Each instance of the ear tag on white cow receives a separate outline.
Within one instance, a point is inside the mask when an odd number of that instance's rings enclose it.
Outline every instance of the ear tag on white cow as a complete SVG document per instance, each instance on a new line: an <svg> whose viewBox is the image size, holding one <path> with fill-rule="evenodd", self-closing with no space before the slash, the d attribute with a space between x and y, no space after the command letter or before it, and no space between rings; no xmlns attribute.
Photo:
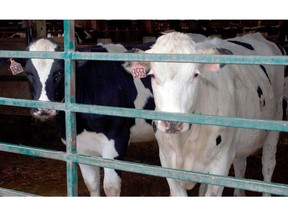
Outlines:
<svg viewBox="0 0 288 216"><path fill-rule="evenodd" d="M144 66L143 66L140 64L136 62L133 62L131 67L132 71L132 74L134 78L143 78L147 76L145 70Z"/></svg>
<svg viewBox="0 0 288 216"><path fill-rule="evenodd" d="M10 59L10 69L13 75L16 75L20 73L24 72L23 68L20 63L16 62L14 59Z"/></svg>

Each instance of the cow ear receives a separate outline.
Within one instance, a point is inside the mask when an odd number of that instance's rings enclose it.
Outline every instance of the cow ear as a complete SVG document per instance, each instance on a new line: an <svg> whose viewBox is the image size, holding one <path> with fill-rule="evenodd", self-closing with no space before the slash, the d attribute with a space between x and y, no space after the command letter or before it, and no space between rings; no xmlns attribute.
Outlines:
<svg viewBox="0 0 288 216"><path fill-rule="evenodd" d="M207 55L233 55L233 54L230 50L223 48L210 48L206 50L205 51L201 50L197 52L198 54ZM205 64L200 64L200 69L203 69L210 72L216 72L218 71L225 66L225 64L215 63L203 63Z"/></svg>

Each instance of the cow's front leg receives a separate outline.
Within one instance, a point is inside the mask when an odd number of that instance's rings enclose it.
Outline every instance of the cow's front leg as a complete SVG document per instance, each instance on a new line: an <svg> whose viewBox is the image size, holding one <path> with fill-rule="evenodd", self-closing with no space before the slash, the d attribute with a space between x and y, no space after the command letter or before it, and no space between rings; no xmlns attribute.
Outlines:
<svg viewBox="0 0 288 216"><path fill-rule="evenodd" d="M125 137L122 132L121 134L110 139L109 142L106 142L105 145L102 150L102 156L103 158L112 159L123 160L124 156L126 153L127 148L129 140L129 136ZM103 185L106 196L120 196L121 188L121 171L117 171L117 172L113 169L108 168L104 168L104 180ZM126 134L128 134L127 131Z"/></svg>
<svg viewBox="0 0 288 216"><path fill-rule="evenodd" d="M114 169L104 168L104 189L106 196L120 196L121 188L121 180L120 176Z"/></svg>
<svg viewBox="0 0 288 216"><path fill-rule="evenodd" d="M207 184L203 184L203 182L200 186L199 191L199 196L205 196L205 194L207 190Z"/></svg>
<svg viewBox="0 0 288 216"><path fill-rule="evenodd" d="M212 174L217 175L228 176L229 170L232 164L232 159L227 152L228 151L223 151L218 154L222 156L220 156L214 161L210 164L213 164L213 166L211 166L209 173ZM206 190L205 196L221 196L225 187L221 186L209 184L207 187L207 192Z"/></svg>
<svg viewBox="0 0 288 216"><path fill-rule="evenodd" d="M185 188L184 188L180 185L178 180L169 178L166 178L167 181L169 186L170 192L170 196L187 196L187 192ZM164 155L161 151L161 149L159 149L159 154L162 167L171 167L171 165L169 165L166 159L165 154Z"/></svg>
<svg viewBox="0 0 288 216"><path fill-rule="evenodd" d="M175 179L167 178L166 177L169 186L170 192L170 196L187 196L187 192L186 189L183 188Z"/></svg>
<svg viewBox="0 0 288 216"><path fill-rule="evenodd" d="M224 188L225 187L214 185L208 185L207 188L207 193L206 191L205 196L221 196L223 192Z"/></svg>
<svg viewBox="0 0 288 216"><path fill-rule="evenodd" d="M81 170L82 176L91 196L100 196L100 189L99 185L100 181L100 172L99 167L88 165L83 164L79 164L79 166Z"/></svg>
<svg viewBox="0 0 288 216"><path fill-rule="evenodd" d="M245 173L247 164L247 161L245 157L241 158L235 158L233 161L233 165L236 179L237 178L243 178L245 177ZM245 196L245 190L236 188L234 190L234 196Z"/></svg>

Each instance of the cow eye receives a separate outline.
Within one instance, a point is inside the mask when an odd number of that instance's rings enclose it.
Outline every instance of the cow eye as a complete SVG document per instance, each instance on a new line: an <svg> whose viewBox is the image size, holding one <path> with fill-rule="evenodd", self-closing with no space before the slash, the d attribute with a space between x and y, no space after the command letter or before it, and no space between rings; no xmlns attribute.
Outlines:
<svg viewBox="0 0 288 216"><path fill-rule="evenodd" d="M194 72L193 78L197 78L199 76L200 72L197 68Z"/></svg>

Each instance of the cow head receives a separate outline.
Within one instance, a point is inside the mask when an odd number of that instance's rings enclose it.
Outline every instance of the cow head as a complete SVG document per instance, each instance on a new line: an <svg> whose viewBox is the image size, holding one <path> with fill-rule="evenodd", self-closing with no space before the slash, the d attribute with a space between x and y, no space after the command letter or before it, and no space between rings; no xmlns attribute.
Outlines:
<svg viewBox="0 0 288 216"><path fill-rule="evenodd" d="M156 106L156 110L165 112L184 113L193 113L197 98L201 96L198 91L199 82L203 73L210 72L215 72L219 70L221 66L217 63L213 64L183 63L157 62L140 62L140 63L146 71L148 75L152 75L152 87ZM151 49L146 51L146 53L158 53L181 54L219 54L223 51L226 55L227 50L221 49L211 48L203 51L198 48L196 43L187 35L176 32L172 32L158 38L156 42ZM181 133L190 129L190 125L188 123L164 121L155 121L154 124L160 131L167 133Z"/></svg>
<svg viewBox="0 0 288 216"><path fill-rule="evenodd" d="M29 59L26 64L25 69L28 79L30 83L30 87L33 99L43 101L62 101L64 97L64 65L63 60L51 59ZM31 44L28 48L29 51L48 51L53 52L58 50L58 46L50 40L46 39L39 39ZM44 109L36 108L32 110L32 115L37 118L41 120L45 120L56 115L56 110Z"/></svg>

